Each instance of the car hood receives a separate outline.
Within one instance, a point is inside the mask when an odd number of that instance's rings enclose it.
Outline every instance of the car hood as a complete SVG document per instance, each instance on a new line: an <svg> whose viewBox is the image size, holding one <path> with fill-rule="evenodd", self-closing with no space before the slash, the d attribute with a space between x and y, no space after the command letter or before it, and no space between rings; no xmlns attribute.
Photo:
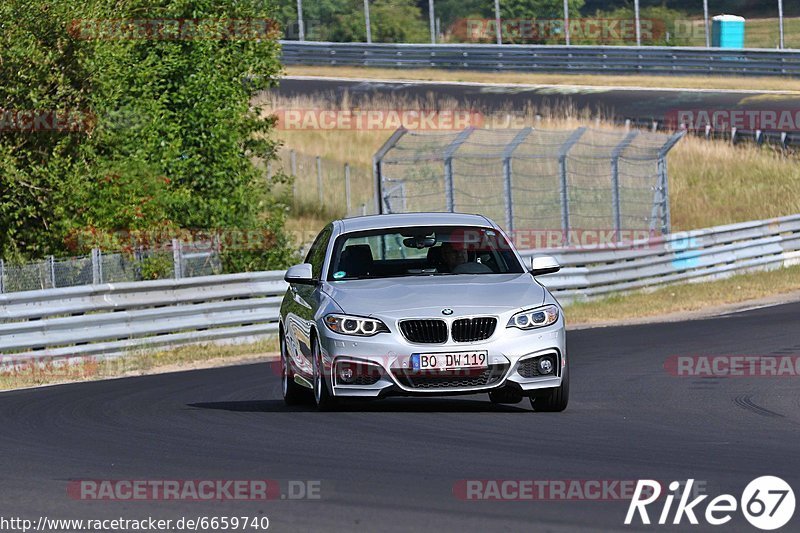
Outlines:
<svg viewBox="0 0 800 533"><path fill-rule="evenodd" d="M329 282L327 291L331 297L345 313L365 316L378 315L400 318L410 316L441 316L443 308L453 309L452 316L467 315L479 313L500 313L518 308L539 306L544 302L545 291L529 273L518 274L493 274L438 276L420 276Z"/></svg>

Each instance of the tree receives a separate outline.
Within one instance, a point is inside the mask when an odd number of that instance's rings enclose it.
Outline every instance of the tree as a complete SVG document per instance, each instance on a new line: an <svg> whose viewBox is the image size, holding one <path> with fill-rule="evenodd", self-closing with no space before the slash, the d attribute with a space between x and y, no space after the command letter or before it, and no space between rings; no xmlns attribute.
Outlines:
<svg viewBox="0 0 800 533"><path fill-rule="evenodd" d="M0 253L25 257L65 253L81 232L112 234L157 227L207 229L254 229L275 233L274 247L259 252L262 259L257 266L251 256L246 262L263 269L285 265L291 255L282 229L284 208L272 197L265 175L254 162L274 157L275 144L269 137L272 123L249 105L253 93L274 84L280 71L277 34L259 22L268 19L271 9L232 0L166 0L156 6L149 0L98 0L84 5L68 0L11 0L0 7L3 23L14 20L3 34L2 60L5 65L0 76L0 100L6 109L78 109L88 118L82 132L13 132L0 138L0 227ZM181 37L169 36L156 22L165 20L178 25ZM155 21L144 33L126 21ZM242 21L236 30L225 22Z"/></svg>

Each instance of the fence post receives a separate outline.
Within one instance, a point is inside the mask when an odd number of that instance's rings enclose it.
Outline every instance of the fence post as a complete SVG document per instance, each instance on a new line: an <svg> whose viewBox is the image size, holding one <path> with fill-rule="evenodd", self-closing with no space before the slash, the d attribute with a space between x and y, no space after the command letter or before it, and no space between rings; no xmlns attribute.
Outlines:
<svg viewBox="0 0 800 533"><path fill-rule="evenodd" d="M346 212L349 217L351 208L351 195L350 172L350 168L349 163L345 163L344 168L345 188L346 208Z"/></svg>
<svg viewBox="0 0 800 533"><path fill-rule="evenodd" d="M98 248L94 248L91 250L92 272L92 284L98 284L102 283L101 262L100 251Z"/></svg>
<svg viewBox="0 0 800 533"><path fill-rule="evenodd" d="M686 130L681 130L672 135L659 150L658 159L659 189L661 193L662 217L662 234L669 234L671 230L671 218L669 200L668 178L667 173L666 156L669 151L682 137L686 135Z"/></svg>
<svg viewBox="0 0 800 533"><path fill-rule="evenodd" d="M570 224L569 205L567 175L566 158L570 150L577 142L586 131L586 127L580 127L574 131L563 145L559 149L558 157L560 184L561 216L561 221L563 236L563 241L568 247L570 243Z"/></svg>
<svg viewBox="0 0 800 533"><path fill-rule="evenodd" d="M322 170L321 157L316 155L317 186L318 184L318 196L319 204L322 205L323 203L323 189Z"/></svg>
<svg viewBox="0 0 800 533"><path fill-rule="evenodd" d="M511 160L514 151L527 137L531 133L532 128L528 127L522 129L504 149L503 160L504 193L505 199L506 231L510 233L514 231L513 189L512 191L512 164Z"/></svg>
<svg viewBox="0 0 800 533"><path fill-rule="evenodd" d="M296 186L297 170L296 153L293 148L290 152L290 170L293 177L292 184L292 194L294 199L296 199L296 194L297 190Z"/></svg>
<svg viewBox="0 0 800 533"><path fill-rule="evenodd" d="M459 147L464 143L475 129L470 127L463 130L447 147L444 152L444 179L446 202L446 210L449 212L455 212L454 186L452 168L452 158Z"/></svg>
<svg viewBox="0 0 800 533"><path fill-rule="evenodd" d="M407 132L406 128L399 127L376 153L373 157L374 199L376 214L384 214L384 203L382 183L383 181L383 160L385 156ZM390 208L386 211L391 212Z"/></svg>
<svg viewBox="0 0 800 533"><path fill-rule="evenodd" d="M54 256L51 254L48 258L48 262L49 274L52 288L56 288L55 264Z"/></svg>
<svg viewBox="0 0 800 533"><path fill-rule="evenodd" d="M174 274L174 279L181 279L182 275L182 256L181 241L178 239L172 239L173 258Z"/></svg>
<svg viewBox="0 0 800 533"><path fill-rule="evenodd" d="M0 258L0 294L6 293L5 292L5 267L4 260Z"/></svg>
<svg viewBox="0 0 800 533"><path fill-rule="evenodd" d="M619 179L619 159L622 153L632 142L638 134L638 130L633 130L627 134L623 140L613 149L611 156L611 173L612 195L614 226L616 237L616 242L621 242L621 205Z"/></svg>

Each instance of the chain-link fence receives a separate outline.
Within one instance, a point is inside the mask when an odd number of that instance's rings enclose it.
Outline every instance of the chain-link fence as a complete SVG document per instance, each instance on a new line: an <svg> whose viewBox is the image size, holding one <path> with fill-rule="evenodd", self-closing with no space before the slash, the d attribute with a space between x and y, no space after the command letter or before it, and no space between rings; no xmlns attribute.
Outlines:
<svg viewBox="0 0 800 533"><path fill-rule="evenodd" d="M105 283L127 282L158 278L181 278L220 274L222 269L218 245L214 243L196 242L186 243L174 239L169 246L152 250L136 250L131 253L104 253L98 249L93 249L91 255L66 258L49 257L45 260L21 264L12 264L0 259L0 293L5 293Z"/></svg>
<svg viewBox="0 0 800 533"><path fill-rule="evenodd" d="M304 154L291 149L280 150L278 160L269 164L268 171L270 175L279 169L295 178L292 187L292 197L295 203L310 207L318 206L322 209L337 216L347 217L375 213L375 208L372 169L362 164L341 163L323 157Z"/></svg>
<svg viewBox="0 0 800 533"><path fill-rule="evenodd" d="M573 131L553 131L526 128L519 130L493 130L467 129L460 132L429 134L398 130L375 156L383 212L440 211L481 213L495 220L510 232L526 230L559 230L569 245L571 233L582 230L612 230L619 241L625 235L644 230L649 234L668 233L670 229L666 154L684 133L666 134L628 130L613 131L579 128Z"/></svg>

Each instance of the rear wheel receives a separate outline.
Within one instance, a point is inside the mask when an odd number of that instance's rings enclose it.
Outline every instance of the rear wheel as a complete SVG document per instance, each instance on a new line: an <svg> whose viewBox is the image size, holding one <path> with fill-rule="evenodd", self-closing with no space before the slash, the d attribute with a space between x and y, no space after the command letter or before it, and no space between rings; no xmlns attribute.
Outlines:
<svg viewBox="0 0 800 533"><path fill-rule="evenodd" d="M285 403L290 406L297 405L303 402L307 393L301 386L294 381L294 374L289 362L286 347L285 337L282 333L280 336L280 356L281 372L282 392Z"/></svg>
<svg viewBox="0 0 800 533"><path fill-rule="evenodd" d="M535 411L542 412L559 412L563 411L567 408L569 397L569 380L568 365L565 366L561 385L558 387L540 390L535 392L530 398L531 405Z"/></svg>
<svg viewBox="0 0 800 533"><path fill-rule="evenodd" d="M314 397L317 408L321 411L326 411L334 409L338 401L329 391L325 377L324 363L320 347L318 342L315 338L312 347L313 371L313 387Z"/></svg>

